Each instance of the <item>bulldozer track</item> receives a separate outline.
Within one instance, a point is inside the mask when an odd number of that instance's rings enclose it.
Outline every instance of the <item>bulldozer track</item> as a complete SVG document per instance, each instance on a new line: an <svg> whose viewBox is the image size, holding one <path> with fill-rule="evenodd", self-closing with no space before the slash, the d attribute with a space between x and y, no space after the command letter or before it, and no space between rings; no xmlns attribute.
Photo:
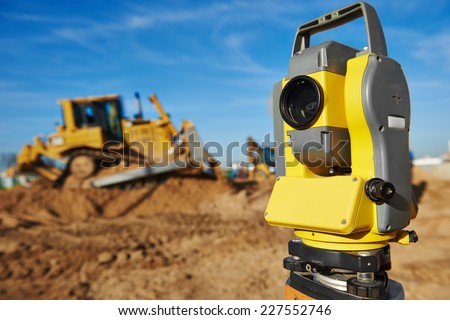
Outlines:
<svg viewBox="0 0 450 320"><path fill-rule="evenodd" d="M140 164L140 158L136 155L130 155L131 152L126 151L122 152L109 152L104 150L80 149L70 153L69 160L65 169L59 178L56 185L72 188L78 188L80 187L85 188L89 186L89 182L98 177L101 176L102 171L106 169L117 168L117 171L121 171L133 166ZM77 178L70 170L71 162L76 158L81 156L87 156L95 161L96 168L93 174L85 179ZM122 187L127 188L131 188L135 186L137 182L130 182L121 184ZM67 184L68 180L72 181Z"/></svg>

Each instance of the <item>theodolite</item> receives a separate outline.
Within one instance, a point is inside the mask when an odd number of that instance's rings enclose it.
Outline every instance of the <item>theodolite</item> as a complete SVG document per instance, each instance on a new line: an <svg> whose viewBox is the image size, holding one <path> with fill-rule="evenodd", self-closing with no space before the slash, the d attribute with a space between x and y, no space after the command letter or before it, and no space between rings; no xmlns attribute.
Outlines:
<svg viewBox="0 0 450 320"><path fill-rule="evenodd" d="M417 205L412 191L409 152L410 104L407 82L400 64L388 57L383 30L375 9L367 3L360 2L324 15L300 26L296 33L287 76L274 85L273 102L276 149L276 181L264 217L270 225L293 228L296 238L289 242L289 257L284 259L284 267L291 272L285 287L285 298L290 299L400 299L404 297L403 287L398 282L388 279L386 271L391 268L389 241L407 244L419 240L415 232L403 230L417 214ZM361 50L333 41L328 41L310 46L310 37L325 30L333 29L361 17L364 19L368 45Z"/></svg>

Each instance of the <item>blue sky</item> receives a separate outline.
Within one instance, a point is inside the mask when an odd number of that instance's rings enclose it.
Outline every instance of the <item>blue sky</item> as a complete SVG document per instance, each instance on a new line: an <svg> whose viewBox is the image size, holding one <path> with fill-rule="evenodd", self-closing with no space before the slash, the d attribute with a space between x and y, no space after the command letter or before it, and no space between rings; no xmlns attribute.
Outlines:
<svg viewBox="0 0 450 320"><path fill-rule="evenodd" d="M182 119L187 118L194 121L204 141L217 141L224 144L234 141L244 141L249 134L261 141L265 134L272 131L270 104L272 85L286 75L294 36L298 25L355 1L288 1L185 1L181 0L151 1L110 0L106 1L83 0L73 1L0 0L0 136L0 152L18 152L23 144L32 142L32 137L38 133L49 134L55 130L54 123L60 121L60 109L56 102L59 98L117 93L123 96L127 115L132 116L136 111L133 93L138 90L144 98L151 93L156 93L178 127ZM443 154L447 149L447 142L450 138L450 62L450 2L445 0L421 1L414 0L396 1L371 1L378 13L385 32L389 56L401 62L409 84L412 106L411 148L417 156ZM365 34L361 24L357 23L333 33L328 32L329 39L363 47L365 43ZM151 118L157 116L149 102L144 100L144 115Z"/></svg>

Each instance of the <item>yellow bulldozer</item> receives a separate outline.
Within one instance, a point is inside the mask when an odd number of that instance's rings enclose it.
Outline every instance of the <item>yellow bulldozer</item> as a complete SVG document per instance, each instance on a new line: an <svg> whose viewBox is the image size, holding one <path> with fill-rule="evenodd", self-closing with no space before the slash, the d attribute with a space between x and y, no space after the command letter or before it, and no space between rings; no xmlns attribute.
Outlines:
<svg viewBox="0 0 450 320"><path fill-rule="evenodd" d="M124 116L122 101L120 95L111 95L70 99L63 99L58 101L62 108L63 124L57 126L56 133L50 134L44 142L40 137L34 137L34 145L24 145L17 157L17 163L6 171L11 176L27 172L34 172L58 185L74 187L103 187L139 181L180 169L187 169L196 174L206 173L212 176L216 175L215 162L204 149L194 125L188 120L184 120L178 131L155 95L150 95L149 99L153 104L160 115L160 119L148 120L144 119L139 94L135 93L138 112L132 120Z"/></svg>

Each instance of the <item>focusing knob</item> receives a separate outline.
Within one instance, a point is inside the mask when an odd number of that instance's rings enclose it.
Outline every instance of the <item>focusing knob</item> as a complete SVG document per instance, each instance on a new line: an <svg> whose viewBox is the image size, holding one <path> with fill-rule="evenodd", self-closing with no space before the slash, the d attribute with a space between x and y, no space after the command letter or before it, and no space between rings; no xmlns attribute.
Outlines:
<svg viewBox="0 0 450 320"><path fill-rule="evenodd" d="M368 198L374 202L379 205L384 203L393 197L395 193L395 188L393 184L389 182L386 182L378 178L374 178L366 182L365 187L365 192Z"/></svg>

